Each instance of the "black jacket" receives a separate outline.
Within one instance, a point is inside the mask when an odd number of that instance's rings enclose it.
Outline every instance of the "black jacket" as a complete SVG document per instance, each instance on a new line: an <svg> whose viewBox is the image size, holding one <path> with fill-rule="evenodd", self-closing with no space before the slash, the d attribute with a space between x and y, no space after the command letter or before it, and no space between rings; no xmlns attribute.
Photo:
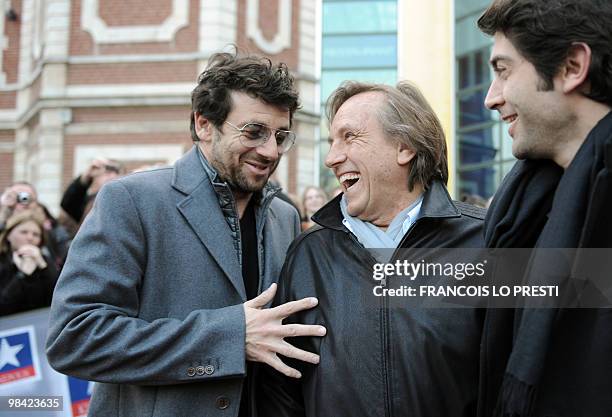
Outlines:
<svg viewBox="0 0 612 417"><path fill-rule="evenodd" d="M17 268L12 259L12 253L8 252L0 255L0 316L3 316L48 306L50 305L55 284L57 280L58 273L52 260L47 256L44 257L48 267L41 270L37 268L30 276L26 275Z"/></svg>
<svg viewBox="0 0 612 417"><path fill-rule="evenodd" d="M319 307L291 316L286 322L326 325L327 335L323 338L296 338L289 341L297 347L320 354L320 364L316 366L283 359L303 373L302 380L288 379L267 366L261 371L257 397L259 417L308 416L316 417L401 416L432 416L459 417L475 415L478 386L478 364L483 312L473 308L451 309L426 309L406 307L402 299L390 300L372 295L374 258L342 224L342 216L337 197L320 210L312 219L319 224L297 238L290 247L281 277L275 305L309 296L317 296ZM434 183L425 194L419 218L402 239L400 248L483 247L482 228L484 211L463 203L453 203L442 183Z"/></svg>
<svg viewBox="0 0 612 417"><path fill-rule="evenodd" d="M479 411L481 416L528 417L612 417L612 310L609 306L610 298L602 297L599 305L588 291L590 284L609 295L612 257L601 255L603 248L612 248L612 223L609 216L612 211L612 111L592 129L567 168L563 170L551 161L529 159L517 162L499 187L486 220L486 244L493 248L579 248L572 262L546 263L546 257L529 259L528 267L520 279L528 285L546 277L548 284L558 284L562 287L560 308L534 309L488 309L482 347L482 372ZM570 281L581 282L575 293L568 291L564 294L562 285ZM602 306L607 308L575 308L575 306L590 307Z"/></svg>
<svg viewBox="0 0 612 417"><path fill-rule="evenodd" d="M79 225L83 219L87 205L94 196L88 196L87 193L88 189L91 184L91 180L88 184L82 184L80 175L73 180L66 189L64 193L60 204L62 209Z"/></svg>

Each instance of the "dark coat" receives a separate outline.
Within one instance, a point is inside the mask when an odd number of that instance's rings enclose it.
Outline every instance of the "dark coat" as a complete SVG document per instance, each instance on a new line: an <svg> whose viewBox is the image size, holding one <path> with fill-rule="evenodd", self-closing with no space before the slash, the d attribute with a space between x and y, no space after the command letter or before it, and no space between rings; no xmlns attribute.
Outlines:
<svg viewBox="0 0 612 417"><path fill-rule="evenodd" d="M48 267L41 269L37 268L29 277L19 270L13 262L11 253L0 254L0 316L8 315L16 313L49 306L51 302L54 287L57 279L58 273L52 261L49 257L44 257Z"/></svg>
<svg viewBox="0 0 612 417"><path fill-rule="evenodd" d="M289 322L325 325L328 333L324 338L298 338L292 341L299 347L320 354L320 365L314 366L290 362L303 373L302 380L288 379L266 366L258 397L260 417L310 416L314 417L405 416L431 416L462 417L475 415L476 398L478 386L478 356L484 312L473 308L454 309L414 308L372 295L373 282L372 267L376 260L342 224L338 196L312 217L319 225L302 234L291 246L282 273L276 304L311 296L318 297L319 307L289 317ZM435 182L425 194L419 218L402 239L400 248L483 247L482 226L485 211L462 203L453 204L443 184Z"/></svg>
<svg viewBox="0 0 612 417"><path fill-rule="evenodd" d="M576 303L566 301L557 309L490 309L487 314L483 339L479 415L485 417L496 416L511 417L612 417L612 309L608 298L605 303L586 306L603 308L575 308L582 295L578 292L573 299ZM542 276L538 267L556 279L552 283L565 283L571 278L579 278L584 284L591 281L605 284L600 288L609 290L611 257L598 257L594 263L589 261L589 248L612 248L612 223L609 219L612 208L612 111L591 130L565 172L551 161L526 160L517 162L500 187L488 213L485 228L487 245L496 248L578 248L577 255L570 265L542 264L534 256L522 279L529 284Z"/></svg>

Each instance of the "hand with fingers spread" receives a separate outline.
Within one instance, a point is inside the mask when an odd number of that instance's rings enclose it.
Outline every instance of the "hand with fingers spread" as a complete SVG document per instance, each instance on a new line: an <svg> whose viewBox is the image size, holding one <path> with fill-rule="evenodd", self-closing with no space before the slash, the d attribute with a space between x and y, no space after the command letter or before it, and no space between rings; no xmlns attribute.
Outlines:
<svg viewBox="0 0 612 417"><path fill-rule="evenodd" d="M301 377L300 372L288 366L279 358L277 354L314 364L319 364L319 355L296 348L283 339L287 337L308 336L324 336L326 332L325 327L319 325L281 324L284 319L297 312L315 307L318 303L317 299L313 297L289 302L273 308L266 309L262 308L273 299L277 288L277 284L272 284L268 289L255 298L244 303L246 326L246 356L247 360L265 363L287 376L297 378Z"/></svg>

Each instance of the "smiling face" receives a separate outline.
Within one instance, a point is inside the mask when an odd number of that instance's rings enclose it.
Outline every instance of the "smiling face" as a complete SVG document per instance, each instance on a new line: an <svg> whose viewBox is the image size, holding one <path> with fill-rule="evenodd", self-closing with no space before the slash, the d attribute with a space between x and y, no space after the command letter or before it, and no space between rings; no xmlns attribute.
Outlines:
<svg viewBox="0 0 612 417"><path fill-rule="evenodd" d="M531 158L544 158L553 159L563 148L563 135L571 124L575 123L575 118L567 101L560 90L558 77L553 79L554 89L544 92L544 82L537 73L535 67L518 52L507 37L498 32L495 36L491 57L491 62L495 75L484 103L489 109L498 111L502 120L509 124L508 134L513 138L512 149L514 156L520 159Z"/></svg>
<svg viewBox="0 0 612 417"><path fill-rule="evenodd" d="M325 164L332 169L341 186L347 201L349 215L379 226L387 226L396 215L409 204L408 177L409 161L415 153L404 149L396 141L386 138L378 118L379 110L384 101L384 95L379 92L367 92L354 95L342 104L332 119L330 129L330 148ZM411 156L407 157L408 152Z"/></svg>
<svg viewBox="0 0 612 417"><path fill-rule="evenodd" d="M264 144L254 148L245 147L240 141L241 133L228 124L224 124L220 130L216 128L200 115L196 115L196 131L201 141L200 146L209 163L215 168L221 178L229 184L235 194L242 195L253 193L262 189L278 165L280 158L275 138L269 138ZM238 92L232 92L232 109L228 115L226 121L240 128L249 123L258 123L274 129L289 130L290 117L289 111L285 111L246 94Z"/></svg>

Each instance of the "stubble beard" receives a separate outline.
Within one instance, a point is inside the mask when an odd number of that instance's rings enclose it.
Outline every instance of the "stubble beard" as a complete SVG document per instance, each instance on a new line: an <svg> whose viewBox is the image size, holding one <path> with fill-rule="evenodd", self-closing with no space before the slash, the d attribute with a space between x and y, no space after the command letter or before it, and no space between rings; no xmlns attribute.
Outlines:
<svg viewBox="0 0 612 417"><path fill-rule="evenodd" d="M252 180L244 171L244 164L243 160L250 154L246 153L240 156L239 161L237 165L232 165L231 160L223 159L228 155L220 145L220 138L216 138L212 147L212 159L211 164L218 173L221 180L226 182L232 191L236 194L248 194L261 191L268 181L270 176L274 173L280 161L280 157L273 165L268 176L259 180ZM261 158L253 157L253 160L261 161Z"/></svg>
<svg viewBox="0 0 612 417"><path fill-rule="evenodd" d="M518 159L554 159L559 147L564 142L563 135L575 121L574 118L568 118L572 120L557 119L549 120L545 118L541 118L536 120L527 120L530 124L531 128L527 129L524 128L519 141L513 144L513 155ZM524 118L530 116L520 116Z"/></svg>

